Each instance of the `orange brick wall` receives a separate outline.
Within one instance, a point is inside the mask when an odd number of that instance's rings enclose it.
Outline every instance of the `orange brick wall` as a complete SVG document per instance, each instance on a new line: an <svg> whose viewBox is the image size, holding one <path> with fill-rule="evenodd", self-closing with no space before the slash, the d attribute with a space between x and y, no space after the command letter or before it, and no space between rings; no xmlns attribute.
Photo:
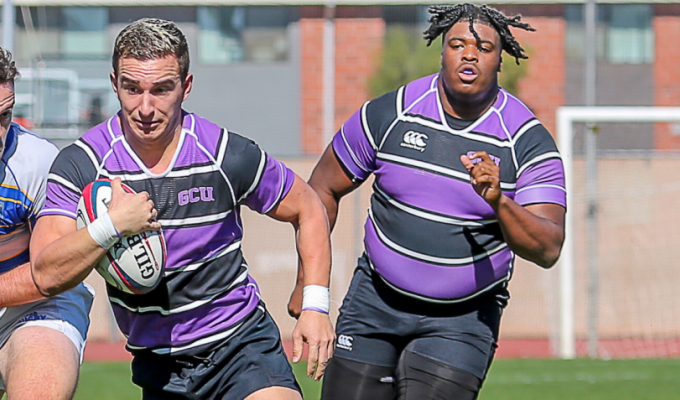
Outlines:
<svg viewBox="0 0 680 400"><path fill-rule="evenodd" d="M322 138L323 134L322 101L323 97L322 84L322 63L323 31L324 19L300 19L300 35L302 43L301 50L301 95L302 105L301 109L302 149L305 154L320 154L324 146Z"/></svg>
<svg viewBox="0 0 680 400"><path fill-rule="evenodd" d="M655 106L680 106L680 53L677 48L680 37L680 4L655 6L655 17L653 23L655 34L654 92ZM654 141L656 149L680 149L680 136L671 134L670 124L656 124Z"/></svg>
<svg viewBox="0 0 680 400"><path fill-rule="evenodd" d="M335 125L336 129L358 108L369 98L365 83L377 64L377 55L381 50L385 29L385 22L379 17L380 9L376 7L338 7L336 11L335 26ZM323 140L322 101L323 96L322 87L323 21L321 13L316 10L309 10L307 17L300 20L302 69L301 83L302 87L302 147L305 155L319 155L327 145Z"/></svg>
<svg viewBox="0 0 680 400"><path fill-rule="evenodd" d="M518 97L534 112L537 117L552 134L556 133L555 116L557 108L565 104L566 63L565 54L565 35L566 23L563 18L562 6L542 5L514 6L497 7L509 16L518 14L523 16L522 21L530 24L536 31L530 32L515 28L510 29L522 47L528 51L530 59L519 61L527 63L528 75L520 81L518 87L519 92Z"/></svg>
<svg viewBox="0 0 680 400"><path fill-rule="evenodd" d="M526 77L519 82L519 98L529 106L546 128L554 135L556 131L555 120L556 109L565 103L565 53L564 48L565 22L562 18L542 17L531 17L525 19L537 32L528 32L516 29L514 33L520 44L526 49L531 49L530 57L527 61L528 73Z"/></svg>
<svg viewBox="0 0 680 400"><path fill-rule="evenodd" d="M336 21L336 76L335 97L336 107L335 120L337 128L358 109L365 101L369 100L367 86L368 77L372 74L378 62L378 56L382 48L382 43L385 33L385 22L380 18L367 18L365 19L340 19Z"/></svg>

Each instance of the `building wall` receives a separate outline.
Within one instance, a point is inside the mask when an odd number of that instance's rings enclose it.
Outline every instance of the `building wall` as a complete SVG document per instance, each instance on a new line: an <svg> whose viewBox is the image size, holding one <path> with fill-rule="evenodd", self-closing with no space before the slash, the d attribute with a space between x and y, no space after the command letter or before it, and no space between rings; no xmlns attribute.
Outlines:
<svg viewBox="0 0 680 400"><path fill-rule="evenodd" d="M656 58L654 66L654 105L661 106L680 106L680 52L678 52L678 41L680 37L680 4L655 5L654 27L656 42L655 50ZM654 138L655 148L667 150L672 149L680 149L680 124L655 124L655 133Z"/></svg>
<svg viewBox="0 0 680 400"><path fill-rule="evenodd" d="M334 21L335 37L335 96L334 129L338 129L347 118L368 99L367 82L379 60L377 56L381 50L385 29L385 23L381 16L381 7L356 7L345 6L336 8ZM322 7L305 7L301 21L302 71L301 90L302 104L301 121L303 129L302 142L303 153L307 155L319 155L327 145L323 132L323 87L322 83L323 71L323 31L324 23Z"/></svg>
<svg viewBox="0 0 680 400"><path fill-rule="evenodd" d="M514 15L519 14L523 16L522 21L530 24L537 31L531 32L520 29L511 28L514 35L522 46L528 51L529 59L520 61L527 63L528 72L526 77L520 81L518 95L521 99L537 116L551 133L555 134L555 114L556 108L565 104L565 83L566 77L564 44L565 40L565 23L563 18L561 5L533 5L531 6L510 6L498 7L507 15Z"/></svg>

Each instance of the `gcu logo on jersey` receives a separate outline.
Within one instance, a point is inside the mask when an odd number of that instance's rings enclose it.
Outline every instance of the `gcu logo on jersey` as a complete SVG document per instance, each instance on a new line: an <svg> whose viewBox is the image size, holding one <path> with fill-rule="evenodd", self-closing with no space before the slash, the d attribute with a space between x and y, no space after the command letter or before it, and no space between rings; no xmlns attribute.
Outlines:
<svg viewBox="0 0 680 400"><path fill-rule="evenodd" d="M404 134L402 143L400 143L400 146L408 148L417 150L423 152L427 144L425 141L428 137L426 134L418 132L413 131L409 131Z"/></svg>
<svg viewBox="0 0 680 400"><path fill-rule="evenodd" d="M352 337L348 335L339 335L337 339L337 347L347 350L352 351L352 347L353 337Z"/></svg>
<svg viewBox="0 0 680 400"><path fill-rule="evenodd" d="M214 201L213 194L213 187L201 187L197 188L193 188L186 190L178 192L178 201L180 206L201 201L207 202Z"/></svg>

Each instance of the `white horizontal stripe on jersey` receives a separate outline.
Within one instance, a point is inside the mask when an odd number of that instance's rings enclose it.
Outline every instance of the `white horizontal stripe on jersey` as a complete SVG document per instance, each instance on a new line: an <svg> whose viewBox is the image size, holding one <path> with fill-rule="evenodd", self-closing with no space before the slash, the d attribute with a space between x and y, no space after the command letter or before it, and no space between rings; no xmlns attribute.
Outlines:
<svg viewBox="0 0 680 400"><path fill-rule="evenodd" d="M204 166L198 167L193 167L188 169L176 170L171 171L163 177L173 178L177 178L191 176L197 174L214 172L220 170L217 166L211 163L212 164ZM124 174L112 173L108 171L110 177L113 179L117 177L124 181L141 181L153 178L144 173L138 174Z"/></svg>
<svg viewBox="0 0 680 400"><path fill-rule="evenodd" d="M165 277L181 272L187 272L196 270L207 263L213 261L241 248L241 240L230 244L220 251L215 253L211 257L204 259L191 263L170 271L166 270L164 274ZM246 263L241 265L245 266L247 270L247 267Z"/></svg>
<svg viewBox="0 0 680 400"><path fill-rule="evenodd" d="M458 131L438 123L420 118L421 117L404 115L399 117L400 120L407 122L416 123L436 130L448 132L465 138L471 140L489 144L502 148L511 147L512 143L508 140L508 141L493 138L468 132L471 130L478 124L474 124L464 130Z"/></svg>
<svg viewBox="0 0 680 400"><path fill-rule="evenodd" d="M469 182L470 178L469 174L460 172L455 170L416 160L400 156L378 152L378 158L403 164L409 165L431 171L461 179ZM502 190L513 190L517 187L515 183L500 182L500 186Z"/></svg>
<svg viewBox="0 0 680 400"><path fill-rule="evenodd" d="M424 300L431 303L440 304L453 304L463 302L471 299L498 287L502 283L509 281L512 274L512 270L511 268L505 276L491 283L485 287L467 296L455 299L439 299L416 294L407 291L391 283L386 279L379 275L383 281L389 286L400 293L408 297L420 300ZM369 258L369 265L372 270L377 270ZM506 297L499 295L499 297L506 298ZM506 299L510 299L508 295Z"/></svg>
<svg viewBox="0 0 680 400"><path fill-rule="evenodd" d="M52 180L59 184L76 193L80 195L82 195L82 191L72 183L64 178L54 173L49 173L48 176L48 180Z"/></svg>
<svg viewBox="0 0 680 400"><path fill-rule="evenodd" d="M450 258L436 257L420 253L403 247L390 240L379 228L376 223L371 209L369 209L369 217L373 225L376 232L383 243L393 250L419 260L429 262L447 265L463 265L470 264L476 261L487 258L492 255L497 253L507 247L507 243L503 242L489 251L484 252L471 257L457 258Z"/></svg>
<svg viewBox="0 0 680 400"><path fill-rule="evenodd" d="M520 189L516 191L516 195L522 192L530 189L541 188L551 188L558 189L566 193L566 189L563 187L558 185L546 184L537 184L535 185L527 186Z"/></svg>
<svg viewBox="0 0 680 400"><path fill-rule="evenodd" d="M520 137L530 129L536 126L541 124L539 120L535 119L534 119L524 125L517 131L512 139L515 144L518 141Z"/></svg>
<svg viewBox="0 0 680 400"><path fill-rule="evenodd" d="M178 226L183 227L186 225L198 224L210 222L215 222L219 221L228 215L234 210L229 210L224 212L216 214L209 215L197 217L191 217L180 219L159 219L158 221L162 227L173 227Z"/></svg>
<svg viewBox="0 0 680 400"><path fill-rule="evenodd" d="M531 166L547 159L551 159L555 158L560 159L561 157L560 153L556 152L547 152L536 157L530 160L520 167L516 173L516 177L519 178L522 173L526 169Z"/></svg>
<svg viewBox="0 0 680 400"><path fill-rule="evenodd" d="M195 301L188 304L168 310L158 306L138 307L130 307L121 300L111 296L109 297L110 301L131 312L138 313L147 313L154 312L165 316L177 314L195 309L214 300L216 298L226 293L235 286L245 281L249 275L247 270L242 273L224 290L207 298Z"/></svg>
<svg viewBox="0 0 680 400"><path fill-rule="evenodd" d="M498 222L496 219L488 220L465 220L452 217L447 217L436 214L429 213L423 210L417 209L396 200L385 193L376 186L374 186L374 190L379 193L388 200L389 203L407 213L423 219L452 225L463 226L480 227Z"/></svg>
<svg viewBox="0 0 680 400"><path fill-rule="evenodd" d="M74 219L77 219L77 214L63 209L53 208L44 208L39 212L39 216L42 216L48 214L56 214L67 215Z"/></svg>

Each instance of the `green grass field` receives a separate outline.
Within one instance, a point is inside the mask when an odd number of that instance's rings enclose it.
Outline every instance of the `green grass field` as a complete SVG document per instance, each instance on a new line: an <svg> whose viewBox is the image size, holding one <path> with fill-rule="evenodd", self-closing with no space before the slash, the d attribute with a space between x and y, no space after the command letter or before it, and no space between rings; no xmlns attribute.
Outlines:
<svg viewBox="0 0 680 400"><path fill-rule="evenodd" d="M592 360L586 359L568 360L538 360L534 359L518 360L501 359L494 362L488 379L480 395L479 400L571 400L575 399L600 400L676 400L680 398L680 359L634 360ZM130 381L130 372L129 363L101 363L87 362L82 366L80 383L75 399L80 400L114 400L141 399L140 392ZM305 400L318 400L321 384L305 377L303 364L293 366L303 389Z"/></svg>

